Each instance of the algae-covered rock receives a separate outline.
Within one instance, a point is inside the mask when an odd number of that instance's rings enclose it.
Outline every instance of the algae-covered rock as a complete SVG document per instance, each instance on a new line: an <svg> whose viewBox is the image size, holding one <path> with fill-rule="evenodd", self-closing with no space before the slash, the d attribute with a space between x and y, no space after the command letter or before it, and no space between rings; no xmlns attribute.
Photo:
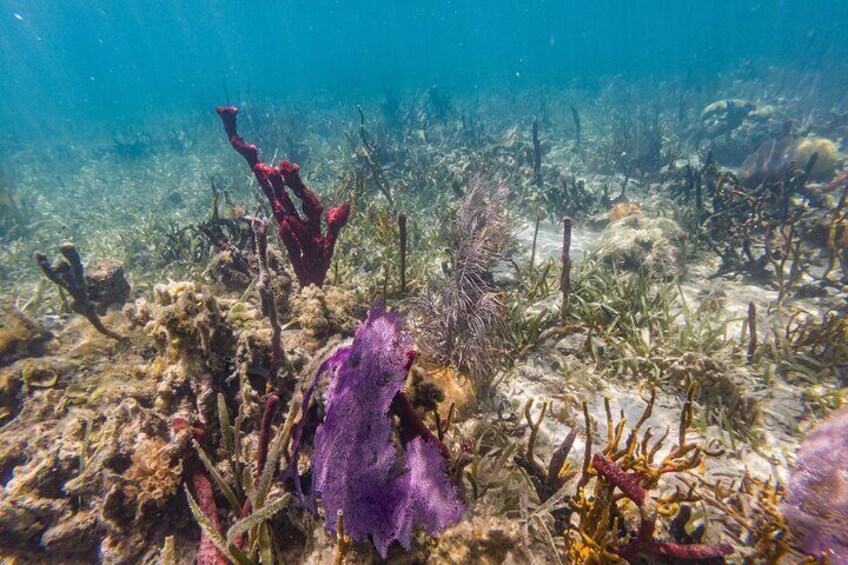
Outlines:
<svg viewBox="0 0 848 565"><path fill-rule="evenodd" d="M740 126L749 115L756 110L756 104L750 101L742 99L724 99L708 104L701 112L700 118L703 127L713 133L719 133L723 131L728 131Z"/></svg>
<svg viewBox="0 0 848 565"><path fill-rule="evenodd" d="M131 290L124 273L123 267L114 261L105 261L86 270L85 277L89 299L95 304L98 314L104 315L109 307L114 305L121 306L128 300Z"/></svg>
<svg viewBox="0 0 848 565"><path fill-rule="evenodd" d="M230 250L225 250L214 255L209 262L206 271L213 279L219 282L228 290L243 291L249 286L253 279L252 275L239 268L242 264L236 258Z"/></svg>
<svg viewBox="0 0 848 565"><path fill-rule="evenodd" d="M292 310L306 336L316 339L322 339L336 333L351 333L357 325L358 314L361 309L352 293L339 287L330 286L320 287L309 285L301 290L299 294L292 297Z"/></svg>
<svg viewBox="0 0 848 565"><path fill-rule="evenodd" d="M41 355L44 346L51 336L48 330L40 324L15 308L7 306L0 306L0 367L22 357Z"/></svg>
<svg viewBox="0 0 848 565"><path fill-rule="evenodd" d="M668 369L669 382L683 392L693 383L697 383L696 399L704 408L709 421L720 421L722 417L732 423L747 429L755 423L759 415L758 402L759 395L751 378L738 369L727 365L702 353L688 352L672 362Z"/></svg>
<svg viewBox="0 0 848 565"><path fill-rule="evenodd" d="M780 121L776 118L774 108L767 105L760 105L748 100L738 99L727 99L717 101L706 106L701 113L702 150L711 151L720 163L734 166L738 166L765 141L779 133L781 126Z"/></svg>
<svg viewBox="0 0 848 565"><path fill-rule="evenodd" d="M593 249L599 259L630 271L642 271L651 276L659 278L673 278L681 273L687 237L684 231L672 220L665 218L647 218L640 215L630 215L609 224L598 237Z"/></svg>
<svg viewBox="0 0 848 565"><path fill-rule="evenodd" d="M150 372L157 382L156 408L169 415L182 408L201 415L202 421L215 421L214 394L216 390L215 382L223 381L228 375L228 361L235 352L235 339L216 298L199 284L188 282L173 282L166 285L158 285L154 288L155 298L153 304L142 298L124 310L133 323L143 326L144 332L153 338L157 346L158 354L151 363Z"/></svg>

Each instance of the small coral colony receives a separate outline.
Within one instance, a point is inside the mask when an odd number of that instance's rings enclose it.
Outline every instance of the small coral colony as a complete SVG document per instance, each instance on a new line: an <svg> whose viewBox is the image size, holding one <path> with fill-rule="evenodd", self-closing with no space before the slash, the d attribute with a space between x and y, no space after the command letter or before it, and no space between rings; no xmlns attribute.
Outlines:
<svg viewBox="0 0 848 565"><path fill-rule="evenodd" d="M833 111L803 125L792 119L794 108L732 98L671 113L603 115L603 99L582 114L578 102L559 107L569 93L535 95L531 121L512 118L501 99L478 101L474 112L434 87L406 101L389 94L378 108L358 108L339 148L322 149L319 111L298 116L225 106L216 109L227 141L249 168L227 155L218 157L231 181L213 180L212 216L198 223L177 215L184 195L163 192L161 214L170 224L138 227L156 243L137 255L115 253L69 231L54 263L43 252L22 261L41 270L8 279L29 290L3 308L0 348L0 554L7 563L295 563L848 563L848 413L844 407L848 345L844 295L848 277L848 179L837 141L848 132L848 115ZM35 220L27 217L26 196L8 175L2 179L3 237L12 256ZM149 136L117 148L103 166L146 166L162 143ZM269 160L275 149L311 164ZM224 149L219 129L210 150ZM263 152L239 133L268 145ZM177 144L174 156L197 149Z"/></svg>

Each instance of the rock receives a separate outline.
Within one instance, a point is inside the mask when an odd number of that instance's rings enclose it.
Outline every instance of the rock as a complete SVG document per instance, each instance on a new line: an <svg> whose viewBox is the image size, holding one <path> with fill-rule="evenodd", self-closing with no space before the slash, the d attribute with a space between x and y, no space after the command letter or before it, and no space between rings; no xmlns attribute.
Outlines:
<svg viewBox="0 0 848 565"><path fill-rule="evenodd" d="M51 333L39 323L33 320L15 308L8 306L0 306L0 367L21 358L40 355L45 344L51 337Z"/></svg>
<svg viewBox="0 0 848 565"><path fill-rule="evenodd" d="M702 136L701 151L712 151L719 163L737 167L763 143L780 132L782 125L778 119L774 108L766 105L759 105L750 101L739 99L728 99L715 102L705 107L701 114Z"/></svg>
<svg viewBox="0 0 848 565"><path fill-rule="evenodd" d="M648 218L638 215L630 215L609 224L598 237L599 242L594 250L600 260L614 264L619 267L631 271L643 271L650 276L661 278L672 278L680 274L683 264L684 251L687 237L684 231L672 220L665 218Z"/></svg>
<svg viewBox="0 0 848 565"><path fill-rule="evenodd" d="M125 277L122 266L112 261L105 261L87 270L85 277L90 300L96 304L98 314L104 315L109 307L113 305L122 306L128 299L130 295L130 286Z"/></svg>
<svg viewBox="0 0 848 565"><path fill-rule="evenodd" d="M737 128L744 120L750 114L756 110L756 104L752 102L742 99L724 99L712 103L706 106L701 112L700 119L704 128L714 133L719 133Z"/></svg>
<svg viewBox="0 0 848 565"><path fill-rule="evenodd" d="M76 553L87 553L95 550L99 540L100 530L95 513L88 511L82 511L63 520L58 524L46 530L41 538L41 542L45 549L53 554Z"/></svg>

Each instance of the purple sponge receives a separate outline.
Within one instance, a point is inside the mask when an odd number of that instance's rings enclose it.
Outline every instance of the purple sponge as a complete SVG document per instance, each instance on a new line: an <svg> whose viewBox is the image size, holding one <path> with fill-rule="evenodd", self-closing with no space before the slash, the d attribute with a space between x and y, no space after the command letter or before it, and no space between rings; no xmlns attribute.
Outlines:
<svg viewBox="0 0 848 565"><path fill-rule="evenodd" d="M791 533L801 549L821 559L827 557L829 563L836 565L848 565L848 408L843 408L833 414L806 437L799 450L796 464L788 484L788 492L781 509L790 527Z"/></svg>

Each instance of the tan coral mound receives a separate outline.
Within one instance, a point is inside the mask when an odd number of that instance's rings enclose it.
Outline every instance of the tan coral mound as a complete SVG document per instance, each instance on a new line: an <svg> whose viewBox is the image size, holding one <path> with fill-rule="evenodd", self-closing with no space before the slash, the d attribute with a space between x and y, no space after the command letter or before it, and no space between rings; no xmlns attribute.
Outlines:
<svg viewBox="0 0 848 565"><path fill-rule="evenodd" d="M810 137L802 140L792 149L791 153L793 161L800 167L804 167L814 153L818 155L817 160L810 174L812 179L826 181L833 177L841 160L838 149L834 142L828 139L819 137Z"/></svg>

